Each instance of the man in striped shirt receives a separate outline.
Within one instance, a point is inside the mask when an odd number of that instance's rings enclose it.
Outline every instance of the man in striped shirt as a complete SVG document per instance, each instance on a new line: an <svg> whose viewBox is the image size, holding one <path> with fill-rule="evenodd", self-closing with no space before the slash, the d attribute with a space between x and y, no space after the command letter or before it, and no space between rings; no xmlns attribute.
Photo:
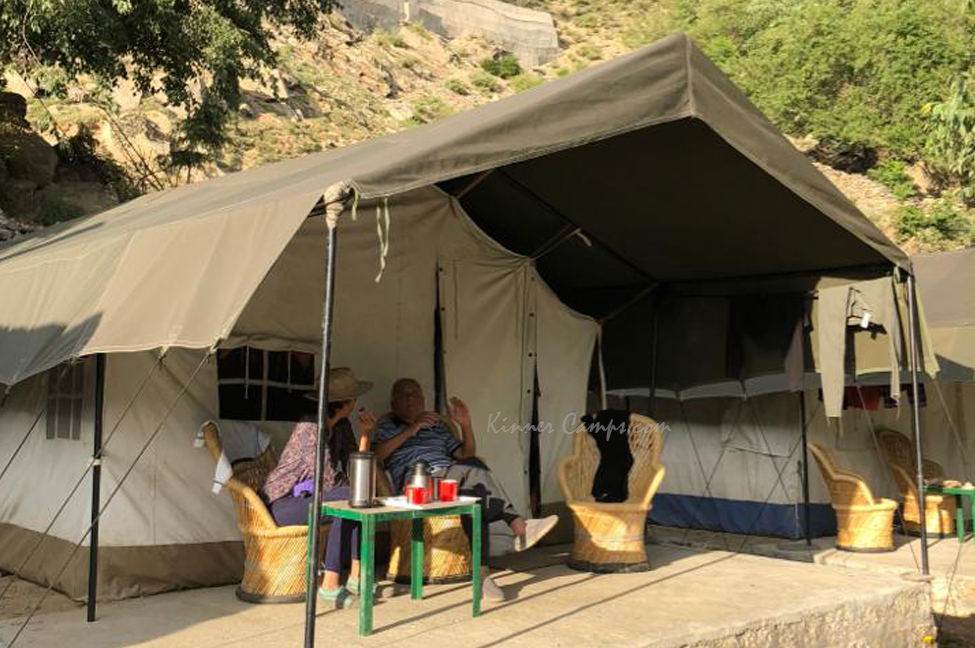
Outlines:
<svg viewBox="0 0 975 648"><path fill-rule="evenodd" d="M408 469L419 460L426 461L435 473L458 481L460 493L480 498L482 510L482 566L487 564L489 539L488 524L501 519L509 524L515 536L515 550L522 551L530 548L554 527L558 520L557 516L526 520L519 515L485 463L476 457L476 444L469 411L465 403L457 398L450 398L449 416L460 429L461 438L457 439L449 430L447 421L435 412L427 411L423 392L419 382L411 378L401 378L394 383L391 396L391 412L379 423L373 436L373 448L379 460L384 462L392 477L394 488L401 492ZM503 592L490 576L486 566L482 575L484 597L493 600L504 600ZM464 527L470 538L470 518L462 516Z"/></svg>

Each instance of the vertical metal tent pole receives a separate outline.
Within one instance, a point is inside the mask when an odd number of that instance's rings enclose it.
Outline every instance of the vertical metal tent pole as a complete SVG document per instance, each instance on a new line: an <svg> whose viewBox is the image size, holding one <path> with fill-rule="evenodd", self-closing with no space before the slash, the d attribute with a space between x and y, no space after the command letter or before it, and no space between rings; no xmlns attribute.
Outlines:
<svg viewBox="0 0 975 648"><path fill-rule="evenodd" d="M87 613L87 622L93 622L96 618L98 563L99 535L99 524L101 473L101 462L103 427L105 368L106 360L104 354L96 354L96 374L95 391L92 468L91 529L90 538Z"/></svg>
<svg viewBox="0 0 975 648"><path fill-rule="evenodd" d="M801 432L802 453L802 481L803 503L803 531L805 540L807 546L811 546L811 526L810 513L811 509L809 489L809 482L808 459L809 461L806 418L805 389L799 391L799 420Z"/></svg>
<svg viewBox="0 0 975 648"><path fill-rule="evenodd" d="M912 397L912 424L915 440L918 491L921 541L921 562L922 574L926 576L929 572L928 542L926 525L922 443L922 433L920 419L920 400L918 374L920 337L915 277L911 274L907 278L907 284L909 296L909 314L910 354Z"/></svg>
<svg viewBox="0 0 975 648"><path fill-rule="evenodd" d="M648 417L653 418L655 414L657 378L658 338L658 326L659 322L658 315L657 300L655 296L651 296L651 314L650 321L651 331L650 342L651 352L650 375L650 382L648 392Z"/></svg>
<svg viewBox="0 0 975 648"><path fill-rule="evenodd" d="M334 300L335 262L337 239L337 233L334 226L328 226L325 277L325 287L322 322L322 368L318 391L317 434L313 507L309 520L311 541L307 558L308 566L308 579L306 587L306 610L304 648L314 648L315 632L318 575L319 567L317 557L319 553L320 542L321 476L321 469L325 451L325 444L330 431L324 429L326 424L327 390L330 368L331 335Z"/></svg>

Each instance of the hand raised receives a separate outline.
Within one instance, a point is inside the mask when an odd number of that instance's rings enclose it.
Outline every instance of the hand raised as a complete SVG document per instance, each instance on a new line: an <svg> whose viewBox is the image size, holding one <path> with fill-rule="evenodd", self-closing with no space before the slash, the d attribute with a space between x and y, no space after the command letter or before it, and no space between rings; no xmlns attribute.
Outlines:
<svg viewBox="0 0 975 648"><path fill-rule="evenodd" d="M467 428L471 427L471 418L469 410L466 404L459 398L454 397L450 399L450 406L449 408L450 418L463 428Z"/></svg>
<svg viewBox="0 0 975 648"><path fill-rule="evenodd" d="M376 418L371 413L366 410L360 410L358 415L360 424L361 434L367 437L371 437L375 430L377 422Z"/></svg>

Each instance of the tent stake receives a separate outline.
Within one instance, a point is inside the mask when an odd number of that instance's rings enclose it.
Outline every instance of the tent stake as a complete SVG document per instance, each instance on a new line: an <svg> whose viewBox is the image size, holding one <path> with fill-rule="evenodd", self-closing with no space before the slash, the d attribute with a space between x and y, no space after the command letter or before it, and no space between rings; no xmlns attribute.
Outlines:
<svg viewBox="0 0 975 648"><path fill-rule="evenodd" d="M99 537L99 525L102 441L104 406L105 365L106 359L104 354L96 354L96 361L95 406L94 413L93 447L91 519L87 612L87 622L93 622L96 618L98 563Z"/></svg>
<svg viewBox="0 0 975 648"><path fill-rule="evenodd" d="M927 536L925 502L922 443L922 434L920 418L920 400L918 374L919 352L918 310L915 279L912 274L907 274L907 284L909 295L909 313L910 357L912 393L912 423L915 440L918 491L921 541L921 566L923 575L929 575L928 540Z"/></svg>
<svg viewBox="0 0 975 648"><path fill-rule="evenodd" d="M811 546L811 524L810 515L811 509L809 489L808 452L808 444L806 418L805 389L799 391L799 419L801 432L802 452L802 481L803 503L803 530L805 541L807 546Z"/></svg>
<svg viewBox="0 0 975 648"><path fill-rule="evenodd" d="M322 322L322 368L318 391L317 433L314 493L312 502L313 512L309 517L311 542L307 560L306 610L304 648L313 648L315 643L315 631L318 577L319 566L317 559L321 540L319 522L321 506L321 467L325 452L325 444L330 430L326 430L327 385L329 380L332 324L334 300L335 264L337 233L334 225L328 226L325 277L325 289Z"/></svg>

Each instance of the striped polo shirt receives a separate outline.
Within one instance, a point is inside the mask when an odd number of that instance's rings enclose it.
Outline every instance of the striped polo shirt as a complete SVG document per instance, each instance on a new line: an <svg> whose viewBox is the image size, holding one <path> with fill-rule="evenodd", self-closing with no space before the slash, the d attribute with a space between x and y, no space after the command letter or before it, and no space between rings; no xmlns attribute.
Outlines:
<svg viewBox="0 0 975 648"><path fill-rule="evenodd" d="M463 443L453 435L444 424L439 423L433 427L421 429L414 437L408 439L393 452L385 461L385 467L389 471L395 489L401 492L404 479L410 467L420 460L426 461L435 473L444 473L453 462L452 455ZM373 436L373 445L379 444L395 437L407 428L408 424L395 416L391 416L378 424Z"/></svg>

